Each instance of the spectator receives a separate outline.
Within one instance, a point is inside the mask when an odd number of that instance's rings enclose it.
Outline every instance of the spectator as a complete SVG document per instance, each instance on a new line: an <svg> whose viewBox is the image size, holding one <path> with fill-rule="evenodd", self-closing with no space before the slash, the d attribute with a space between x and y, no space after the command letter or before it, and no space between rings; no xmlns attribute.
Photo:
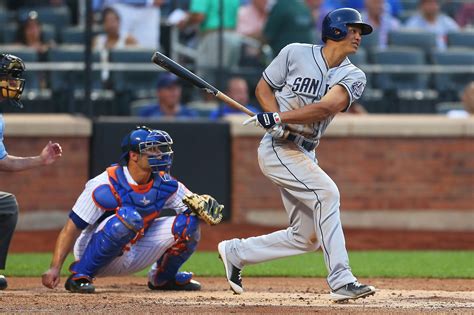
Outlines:
<svg viewBox="0 0 474 315"><path fill-rule="evenodd" d="M180 117L182 118L186 117L191 118L198 116L196 112L187 108L181 102L182 92L182 88L179 82L179 78L170 73L164 73L159 78L157 84L156 96L157 98L157 103L146 106L137 114L141 117L161 117L176 118Z"/></svg>
<svg viewBox="0 0 474 315"><path fill-rule="evenodd" d="M456 22L462 27L474 27L474 3L470 3L466 2L467 3L463 3L456 14Z"/></svg>
<svg viewBox="0 0 474 315"><path fill-rule="evenodd" d="M313 30L315 35L313 37L317 40L313 43L322 44L323 44L322 40L319 35L315 34L321 34L322 30L322 22L324 18L330 11L327 6L324 5L325 0L305 0L308 7L311 13L313 21L314 26Z"/></svg>
<svg viewBox="0 0 474 315"><path fill-rule="evenodd" d="M386 10L386 4L385 0L365 0L365 10L361 13L363 20L370 24L373 28L377 37L378 35L378 41L379 47L383 48L387 46L388 40L388 34L390 31L398 29L401 23Z"/></svg>
<svg viewBox="0 0 474 315"><path fill-rule="evenodd" d="M474 115L474 80L466 85L461 96L461 102L464 108L465 109L452 109L447 112L447 116L451 118L465 118Z"/></svg>
<svg viewBox="0 0 474 315"><path fill-rule="evenodd" d="M123 48L127 46L132 46L137 44L136 39L130 35L124 36L124 34L120 33L120 18L118 14L114 9L110 8L105 8L102 13L102 19L104 34L100 34L95 37L93 41L93 48L101 51L108 50L115 48Z"/></svg>
<svg viewBox="0 0 474 315"><path fill-rule="evenodd" d="M232 77L227 83L226 94L230 97L246 107L250 110L256 113L260 111L255 108L255 107L249 104L249 99L248 84L243 78L239 77ZM244 114L240 110L233 108L226 104L220 104L218 108L211 112L209 119L216 120L225 116L229 114Z"/></svg>
<svg viewBox="0 0 474 315"><path fill-rule="evenodd" d="M221 0L191 0L189 13L178 25L180 29L184 29L190 26L199 25L199 41L197 49L197 58L196 62L198 74L206 78L207 81L212 84L219 84L216 69L219 64L219 32L221 19L220 14L220 6ZM222 29L224 30L223 35L223 67L230 68L238 64L241 45L240 37L235 33L237 22L237 15L240 3L240 0L226 0L223 9Z"/></svg>
<svg viewBox="0 0 474 315"><path fill-rule="evenodd" d="M258 39L262 39L262 34L263 28L267 19L267 0L253 0L248 4L240 7L238 11L237 29L236 30L239 34L250 37Z"/></svg>
<svg viewBox="0 0 474 315"><path fill-rule="evenodd" d="M26 16L21 19L21 24L18 31L17 37L17 41L19 44L27 46L36 50L39 56L40 60L46 60L46 54L49 49L54 43L53 39L48 42L45 41L43 32L42 31L42 26L38 18L38 13L35 11L30 11Z"/></svg>
<svg viewBox="0 0 474 315"><path fill-rule="evenodd" d="M406 21L406 27L430 31L437 35L437 45L438 49L445 49L447 44L447 33L453 31L458 31L459 27L453 19L440 11L440 5L438 0L419 0L419 10L420 11Z"/></svg>
<svg viewBox="0 0 474 315"><path fill-rule="evenodd" d="M309 9L306 4L298 0L277 0L277 1L270 11L264 30L264 36L273 51L274 55L278 54L282 48L291 43L297 42L304 43L314 43L316 40L313 34L312 28L313 22L310 10Z"/></svg>
<svg viewBox="0 0 474 315"><path fill-rule="evenodd" d="M120 17L121 22L120 27L120 33L130 35L136 38L137 42L140 47L149 48L155 50L159 48L160 36L160 20L161 16L160 7L165 0L104 0L103 7L111 7L115 9Z"/></svg>

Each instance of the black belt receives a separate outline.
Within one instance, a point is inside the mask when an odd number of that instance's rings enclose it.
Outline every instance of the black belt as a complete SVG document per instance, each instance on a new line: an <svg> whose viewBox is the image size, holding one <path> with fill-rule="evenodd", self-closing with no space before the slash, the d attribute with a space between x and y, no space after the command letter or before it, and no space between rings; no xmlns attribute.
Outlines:
<svg viewBox="0 0 474 315"><path fill-rule="evenodd" d="M300 146L304 148L305 150L310 151L314 150L316 147L317 143L306 139L302 136L300 135L296 135L292 133L291 133L287 136L287 140L291 141Z"/></svg>

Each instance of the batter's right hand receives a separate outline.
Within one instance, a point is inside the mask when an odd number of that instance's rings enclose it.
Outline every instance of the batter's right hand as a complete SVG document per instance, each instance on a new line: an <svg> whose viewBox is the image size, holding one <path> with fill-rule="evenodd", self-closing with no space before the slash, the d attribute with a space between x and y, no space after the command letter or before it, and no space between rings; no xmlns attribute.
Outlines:
<svg viewBox="0 0 474 315"><path fill-rule="evenodd" d="M60 279L60 272L58 268L51 268L42 274L42 284L46 287L52 289L56 287L59 283Z"/></svg>

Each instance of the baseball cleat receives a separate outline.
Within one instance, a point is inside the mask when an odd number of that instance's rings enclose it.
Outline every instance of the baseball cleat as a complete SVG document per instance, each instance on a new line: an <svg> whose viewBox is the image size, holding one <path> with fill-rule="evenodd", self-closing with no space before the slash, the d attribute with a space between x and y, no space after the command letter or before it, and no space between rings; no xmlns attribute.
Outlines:
<svg viewBox="0 0 474 315"><path fill-rule="evenodd" d="M330 299L334 301L339 303L346 302L349 300L353 300L361 298L365 298L375 294L375 288L372 286L362 284L357 281L347 284L340 288L335 290L330 293Z"/></svg>
<svg viewBox="0 0 474 315"><path fill-rule="evenodd" d="M83 278L73 279L74 275L70 275L66 281L65 285L65 289L73 293L93 293L95 292L95 288L91 281L89 279Z"/></svg>
<svg viewBox="0 0 474 315"><path fill-rule="evenodd" d="M4 277L6 276L0 275L0 290L4 290L8 287L8 283L6 278Z"/></svg>
<svg viewBox="0 0 474 315"><path fill-rule="evenodd" d="M237 268L236 266L232 264L228 258L226 251L226 244L230 241L223 241L218 244L219 257L223 263L225 268L226 276L227 280L235 294L239 294L243 293L243 289L241 275L241 269Z"/></svg>

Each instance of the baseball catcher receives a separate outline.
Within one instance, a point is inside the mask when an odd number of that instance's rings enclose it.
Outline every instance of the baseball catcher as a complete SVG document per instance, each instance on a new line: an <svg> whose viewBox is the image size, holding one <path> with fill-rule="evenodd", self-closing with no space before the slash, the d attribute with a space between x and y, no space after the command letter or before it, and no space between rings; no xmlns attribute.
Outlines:
<svg viewBox="0 0 474 315"><path fill-rule="evenodd" d="M70 267L71 274L65 284L66 290L77 293L91 293L95 291L93 280L98 277L132 274L150 266L148 274L148 287L152 290L182 290L191 291L200 290L201 284L194 280L191 272L178 271L182 265L196 249L200 238L199 217L210 224L217 224L221 221L223 206L209 195L199 195L191 192L180 182L169 174L173 158L172 139L167 132L160 130L153 130L146 127L138 127L124 137L121 145L122 153L120 163L107 168L104 172L88 182L69 215L68 221L58 236L50 268L42 276L42 284L50 289L58 286L60 270L68 253L73 246L76 260ZM161 209L172 209L176 211L176 217L158 217Z"/></svg>

